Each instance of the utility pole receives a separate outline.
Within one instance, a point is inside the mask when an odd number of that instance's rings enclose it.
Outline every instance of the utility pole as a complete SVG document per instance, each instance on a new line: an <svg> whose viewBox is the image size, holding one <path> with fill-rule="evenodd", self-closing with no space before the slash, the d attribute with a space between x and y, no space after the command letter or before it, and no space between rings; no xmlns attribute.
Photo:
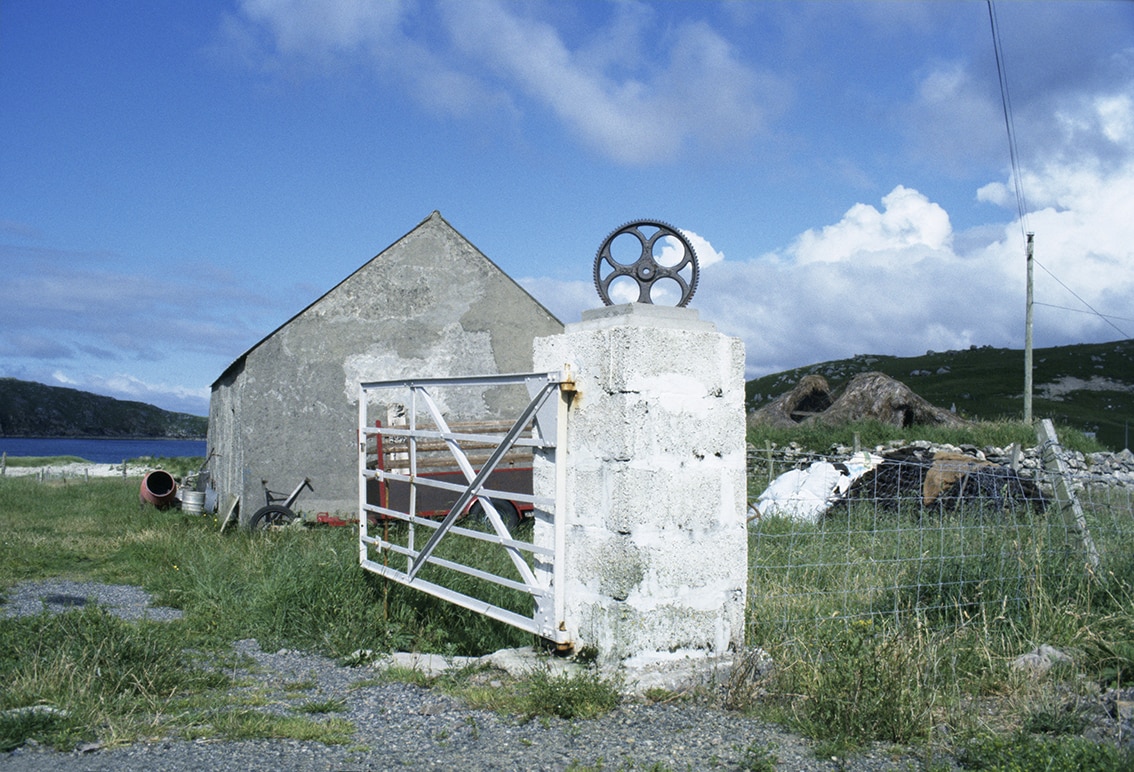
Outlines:
<svg viewBox="0 0 1134 772"><path fill-rule="evenodd" d="M1032 424L1033 360L1032 342L1033 332L1033 254L1034 234L1030 232L1026 234L1026 311L1025 350L1024 416L1024 423Z"/></svg>

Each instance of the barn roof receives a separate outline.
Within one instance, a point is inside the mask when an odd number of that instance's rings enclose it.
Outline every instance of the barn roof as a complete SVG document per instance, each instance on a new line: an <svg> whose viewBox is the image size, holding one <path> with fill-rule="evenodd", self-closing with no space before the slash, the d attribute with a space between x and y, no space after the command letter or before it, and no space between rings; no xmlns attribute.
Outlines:
<svg viewBox="0 0 1134 772"><path fill-rule="evenodd" d="M412 234L422 229L442 227L450 231L473 250L476 254L490 264L553 319L561 321L513 279L450 224L437 209L416 226L342 280L333 287L306 306L247 350L231 363L211 385L214 389L235 370L240 367L249 355L306 312L370 265L394 248Z"/></svg>

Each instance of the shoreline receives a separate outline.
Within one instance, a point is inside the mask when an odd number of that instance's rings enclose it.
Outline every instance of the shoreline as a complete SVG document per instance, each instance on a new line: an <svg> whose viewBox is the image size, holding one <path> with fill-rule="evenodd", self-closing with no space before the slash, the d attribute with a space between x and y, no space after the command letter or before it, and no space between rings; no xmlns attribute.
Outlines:
<svg viewBox="0 0 1134 772"><path fill-rule="evenodd" d="M39 476L47 478L118 477L141 477L158 468L152 464L128 463L99 463L82 461L63 464L49 464L34 466L11 465L7 464L0 466L0 477L16 477Z"/></svg>

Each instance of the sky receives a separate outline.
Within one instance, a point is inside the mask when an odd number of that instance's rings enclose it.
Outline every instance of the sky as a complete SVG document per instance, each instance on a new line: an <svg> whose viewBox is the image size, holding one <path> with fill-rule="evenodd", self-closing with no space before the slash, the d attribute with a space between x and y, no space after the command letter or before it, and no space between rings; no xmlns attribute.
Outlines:
<svg viewBox="0 0 1134 772"><path fill-rule="evenodd" d="M505 0L115 0L0 0L0 376L76 388L205 416L211 383L243 353L436 211L566 324L602 303L591 281L596 252L606 236L627 221L653 218L680 228L697 250L700 280L689 307L746 345L748 378L859 354L913 355L985 345L1023 349L1025 332L1025 232L1035 232L1035 347L1134 338L1134 2L996 2L993 7L1009 97L1010 141L987 2L509 2Z"/></svg>

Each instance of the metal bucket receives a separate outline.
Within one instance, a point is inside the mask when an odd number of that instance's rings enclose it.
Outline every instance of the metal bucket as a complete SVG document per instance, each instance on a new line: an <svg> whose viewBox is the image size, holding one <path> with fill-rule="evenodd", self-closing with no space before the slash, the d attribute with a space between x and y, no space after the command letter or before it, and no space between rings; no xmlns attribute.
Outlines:
<svg viewBox="0 0 1134 772"><path fill-rule="evenodd" d="M177 486L173 476L162 470L154 470L145 475L142 481L140 489L140 499L142 503L149 503L160 509L168 508L172 503L175 497Z"/></svg>
<svg viewBox="0 0 1134 772"><path fill-rule="evenodd" d="M205 491L183 490L181 494L181 508L184 513L198 515L204 513L205 497Z"/></svg>

